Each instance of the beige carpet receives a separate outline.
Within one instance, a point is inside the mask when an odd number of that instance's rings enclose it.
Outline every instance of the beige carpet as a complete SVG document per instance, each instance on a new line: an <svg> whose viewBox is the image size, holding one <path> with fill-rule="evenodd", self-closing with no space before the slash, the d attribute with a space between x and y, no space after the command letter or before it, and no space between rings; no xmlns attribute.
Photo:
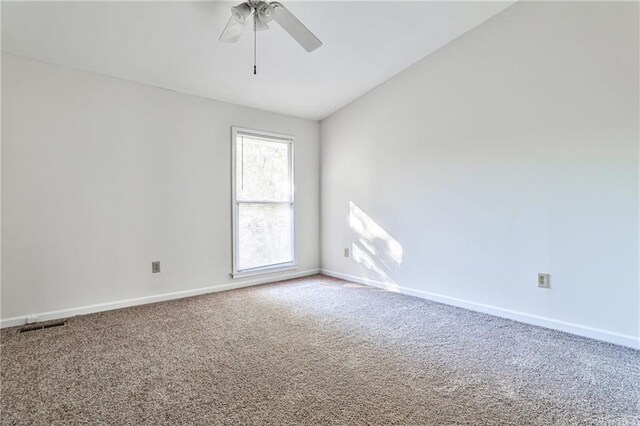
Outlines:
<svg viewBox="0 0 640 426"><path fill-rule="evenodd" d="M19 334L16 328L1 331L1 424L126 424L130 425L189 424L341 424L452 425L456 424L509 425L640 424L640 352L363 286L316 275L309 278L73 318L65 326Z"/></svg>

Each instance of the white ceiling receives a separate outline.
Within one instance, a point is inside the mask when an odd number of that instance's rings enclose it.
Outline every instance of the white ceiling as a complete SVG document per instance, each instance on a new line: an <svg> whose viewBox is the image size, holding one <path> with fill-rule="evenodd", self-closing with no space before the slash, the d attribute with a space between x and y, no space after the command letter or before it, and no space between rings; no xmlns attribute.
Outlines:
<svg viewBox="0 0 640 426"><path fill-rule="evenodd" d="M270 30L258 33L258 76L252 74L253 48L252 33L248 30L237 44L225 44L217 41L230 15L229 7L235 3L219 2L2 2L2 50L55 64L103 74L186 93L313 119L321 119L509 6L514 2L298 2L282 0L284 4L323 41L324 45L312 53L307 53L274 22Z"/></svg>

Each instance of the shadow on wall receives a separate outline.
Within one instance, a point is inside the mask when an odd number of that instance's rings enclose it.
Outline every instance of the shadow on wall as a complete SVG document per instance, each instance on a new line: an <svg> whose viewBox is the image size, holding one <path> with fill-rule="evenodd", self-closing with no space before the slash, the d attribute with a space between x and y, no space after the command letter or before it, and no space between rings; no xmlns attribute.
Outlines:
<svg viewBox="0 0 640 426"><path fill-rule="evenodd" d="M351 229L355 235L351 250L353 259L357 263L361 278L372 281L390 291L399 291L399 286L390 276L400 269L403 259L403 246L352 201L350 201L349 223Z"/></svg>

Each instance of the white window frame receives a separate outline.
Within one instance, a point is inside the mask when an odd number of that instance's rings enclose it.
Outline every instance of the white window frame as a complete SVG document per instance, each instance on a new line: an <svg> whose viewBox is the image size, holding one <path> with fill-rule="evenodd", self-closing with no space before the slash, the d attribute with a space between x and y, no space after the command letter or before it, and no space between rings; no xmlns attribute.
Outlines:
<svg viewBox="0 0 640 426"><path fill-rule="evenodd" d="M232 246L232 270L231 277L238 278L297 269L298 267L295 218L296 214L295 203L295 182L294 159L294 148L295 136L234 126L232 128L232 189ZM236 155L238 134L244 134L258 139L262 139L272 142L277 142L289 144L289 172L291 180L291 187L292 193L290 202L276 202L261 200L238 201L236 195L236 169L237 159ZM239 225L238 206L243 203L252 204L262 203L271 204L289 204L291 207L291 241L293 252L293 261L277 264L241 270L238 268L239 256Z"/></svg>

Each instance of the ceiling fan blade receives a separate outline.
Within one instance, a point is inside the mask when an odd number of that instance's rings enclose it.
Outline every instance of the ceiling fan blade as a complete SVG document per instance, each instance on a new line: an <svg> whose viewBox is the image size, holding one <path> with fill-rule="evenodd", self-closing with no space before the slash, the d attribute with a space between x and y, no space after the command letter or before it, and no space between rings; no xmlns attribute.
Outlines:
<svg viewBox="0 0 640 426"><path fill-rule="evenodd" d="M234 43L238 41L244 30L247 21L241 23L236 19L232 16L231 16L221 35L219 39L220 42Z"/></svg>
<svg viewBox="0 0 640 426"><path fill-rule="evenodd" d="M274 20L298 42L307 52L311 52L321 46L322 42L310 31L287 9L280 2L272 2L269 4L273 7L274 13Z"/></svg>

